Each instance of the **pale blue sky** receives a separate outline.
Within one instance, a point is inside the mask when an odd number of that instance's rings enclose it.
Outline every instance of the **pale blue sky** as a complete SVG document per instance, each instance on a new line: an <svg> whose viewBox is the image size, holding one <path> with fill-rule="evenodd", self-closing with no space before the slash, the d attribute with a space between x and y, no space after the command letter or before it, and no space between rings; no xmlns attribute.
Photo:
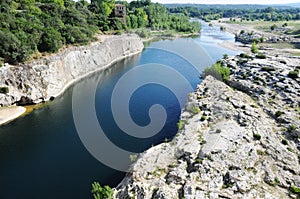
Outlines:
<svg viewBox="0 0 300 199"><path fill-rule="evenodd" d="M185 3L204 4L282 4L291 3L300 2L300 0L247 0L249 1L241 0L152 0L152 2L167 3Z"/></svg>

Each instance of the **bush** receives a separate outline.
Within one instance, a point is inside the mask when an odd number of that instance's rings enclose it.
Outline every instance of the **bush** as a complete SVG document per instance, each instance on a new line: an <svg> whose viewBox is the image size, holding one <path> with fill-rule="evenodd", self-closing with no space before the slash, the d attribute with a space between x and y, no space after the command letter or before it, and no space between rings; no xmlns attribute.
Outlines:
<svg viewBox="0 0 300 199"><path fill-rule="evenodd" d="M258 47L256 43L254 42L253 41L251 48L251 52L256 54L257 52L258 54Z"/></svg>
<svg viewBox="0 0 300 199"><path fill-rule="evenodd" d="M288 145L288 141L284 139L280 142L284 145Z"/></svg>
<svg viewBox="0 0 300 199"><path fill-rule="evenodd" d="M98 182L94 182L92 185L92 192L94 199L113 199L113 190L108 186L101 187L101 186Z"/></svg>
<svg viewBox="0 0 300 199"><path fill-rule="evenodd" d="M270 28L272 31L276 29L277 27L276 23L275 25L274 23Z"/></svg>
<svg viewBox="0 0 300 199"><path fill-rule="evenodd" d="M284 115L284 112L278 111L275 113L276 118L277 117L280 117L283 113Z"/></svg>
<svg viewBox="0 0 300 199"><path fill-rule="evenodd" d="M300 188L293 186L291 186L290 189L292 193L299 194L300 196Z"/></svg>
<svg viewBox="0 0 300 199"><path fill-rule="evenodd" d="M254 133L253 136L254 139L256 140L260 140L261 139L261 135L259 134Z"/></svg>
<svg viewBox="0 0 300 199"><path fill-rule="evenodd" d="M205 68L204 73L203 71L202 77L204 78L209 75L213 76L214 77L219 80L226 81L229 79L230 73L231 73L229 68L227 67L222 66L220 62L217 62L217 63L213 65L210 67Z"/></svg>
<svg viewBox="0 0 300 199"><path fill-rule="evenodd" d="M290 71L288 74L288 77L293 78L291 79L295 79L298 78L299 74L299 71L297 70L292 70L294 71Z"/></svg>
<svg viewBox="0 0 300 199"><path fill-rule="evenodd" d="M244 53L241 53L239 56L242 58L253 59L253 57Z"/></svg>
<svg viewBox="0 0 300 199"><path fill-rule="evenodd" d="M200 122L201 121L205 121L206 120L206 116L201 116Z"/></svg>
<svg viewBox="0 0 300 199"><path fill-rule="evenodd" d="M258 54L257 53L256 58L261 59L266 59L266 55L264 54Z"/></svg>
<svg viewBox="0 0 300 199"><path fill-rule="evenodd" d="M9 88L7 87L0 87L0 93L5 94L9 93Z"/></svg>
<svg viewBox="0 0 300 199"><path fill-rule="evenodd" d="M185 125L185 121L181 120L177 123L177 126L179 130L183 129L184 125Z"/></svg>

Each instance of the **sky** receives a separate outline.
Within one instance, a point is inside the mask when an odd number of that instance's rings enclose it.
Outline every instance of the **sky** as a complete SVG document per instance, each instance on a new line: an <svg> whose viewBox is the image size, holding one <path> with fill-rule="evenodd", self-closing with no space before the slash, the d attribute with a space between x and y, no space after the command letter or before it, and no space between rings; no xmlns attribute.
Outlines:
<svg viewBox="0 0 300 199"><path fill-rule="evenodd" d="M300 2L300 0L152 0L152 2L167 3L186 3L203 4L283 4Z"/></svg>

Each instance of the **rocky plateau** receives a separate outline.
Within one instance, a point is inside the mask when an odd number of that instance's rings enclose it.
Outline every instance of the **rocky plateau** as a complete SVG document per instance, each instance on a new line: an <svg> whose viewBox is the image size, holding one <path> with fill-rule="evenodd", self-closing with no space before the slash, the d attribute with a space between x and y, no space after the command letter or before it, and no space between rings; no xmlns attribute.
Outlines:
<svg viewBox="0 0 300 199"><path fill-rule="evenodd" d="M268 55L264 58L258 58L253 55L246 56L242 55L221 60L223 66L229 67L231 71L230 79L225 83L215 79L211 76L207 76L189 97L178 124L179 130L176 136L172 140L153 147L142 153L132 166L123 180L115 189L114 198L124 198L147 199L154 198L165 199L240 198L300 198L300 80L299 75L291 75L291 71L299 71L300 57L282 57L278 55Z"/></svg>

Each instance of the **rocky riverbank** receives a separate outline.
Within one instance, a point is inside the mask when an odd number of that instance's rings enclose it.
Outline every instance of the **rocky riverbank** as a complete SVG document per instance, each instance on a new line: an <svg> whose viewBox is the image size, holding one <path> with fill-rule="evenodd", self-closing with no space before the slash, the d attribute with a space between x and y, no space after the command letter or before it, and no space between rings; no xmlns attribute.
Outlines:
<svg viewBox="0 0 300 199"><path fill-rule="evenodd" d="M136 35L123 35L119 36L112 36L106 37L104 41L98 41L86 46L68 48L57 54L26 64L15 66L6 64L0 68L0 88L8 88L8 94L0 93L0 106L8 106L12 104L25 105L46 101L59 95L69 86L77 80L98 70L104 69L116 61L128 56L141 52L144 46L140 38Z"/></svg>
<svg viewBox="0 0 300 199"><path fill-rule="evenodd" d="M300 192L300 87L300 78L292 73L300 67L300 57L286 57L267 55L264 60L257 58L253 55L246 58L238 56L221 61L223 64L230 68L232 73L227 84L219 81L210 76L205 79L189 97L186 107L182 112L179 124L179 131L172 141L151 148L142 154L138 160L133 165L125 178L115 190L115 198L183 198L187 199L202 198L300 198Z"/></svg>

